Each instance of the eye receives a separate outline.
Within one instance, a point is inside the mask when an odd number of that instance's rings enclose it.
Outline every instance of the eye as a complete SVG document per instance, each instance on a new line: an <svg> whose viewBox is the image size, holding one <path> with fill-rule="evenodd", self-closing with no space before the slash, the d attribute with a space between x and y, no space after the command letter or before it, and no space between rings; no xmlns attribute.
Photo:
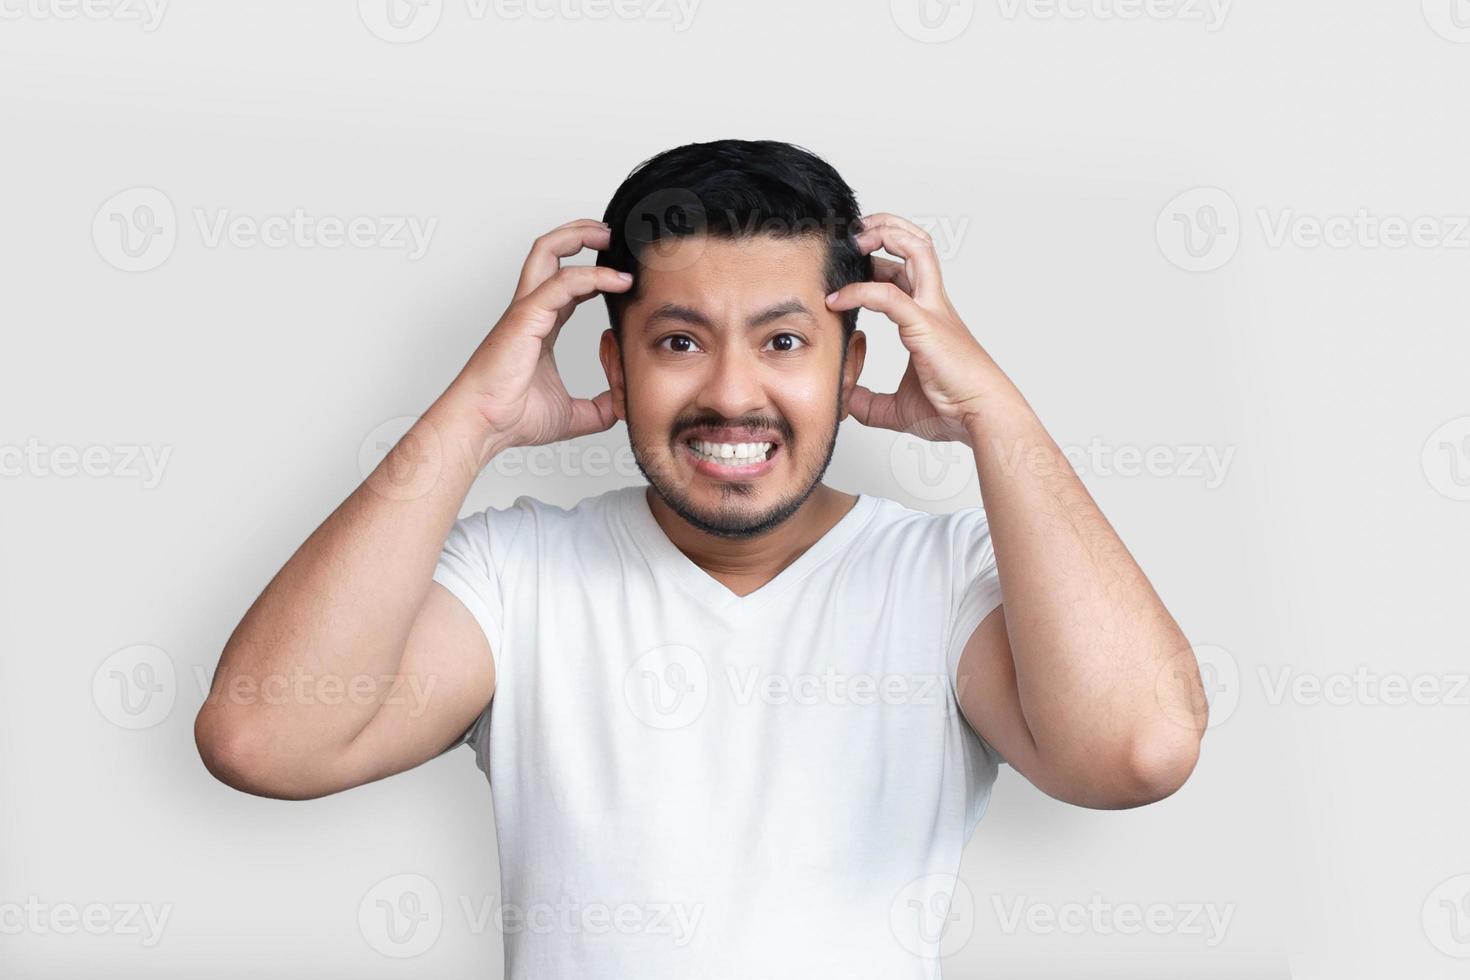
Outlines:
<svg viewBox="0 0 1470 980"><path fill-rule="evenodd" d="M773 337L770 343L780 345L783 339L789 341L793 341L800 345L805 346L806 341L794 334L788 333L782 333ZM777 352L785 353L792 352L801 348L789 346L777 346Z"/></svg>
<svg viewBox="0 0 1470 980"><path fill-rule="evenodd" d="M666 341L682 342L693 346L697 346L691 337L680 334L674 334L660 339L658 343L659 349L670 349L663 346ZM671 352L678 353L685 353L690 351L686 348L676 348Z"/></svg>

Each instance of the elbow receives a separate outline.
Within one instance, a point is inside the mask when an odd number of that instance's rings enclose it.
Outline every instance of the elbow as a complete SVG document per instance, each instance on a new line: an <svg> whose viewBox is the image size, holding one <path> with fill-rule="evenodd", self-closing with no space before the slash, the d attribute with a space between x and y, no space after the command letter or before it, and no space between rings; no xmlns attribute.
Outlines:
<svg viewBox="0 0 1470 980"><path fill-rule="evenodd" d="M1198 762L1200 745L1199 738L1182 729L1142 736L1137 739L1128 755L1126 765L1128 790L1124 807L1136 807L1158 802L1176 793L1192 774Z"/></svg>
<svg viewBox="0 0 1470 980"><path fill-rule="evenodd" d="M1063 764L1042 765L1035 772L1034 783L1053 798L1089 809L1116 810L1135 808L1158 802L1176 793L1192 774L1198 759L1199 740L1182 729L1138 735L1123 743L1110 747L1091 746L1087 752L1073 756Z"/></svg>
<svg viewBox="0 0 1470 980"><path fill-rule="evenodd" d="M207 703L196 716L194 728L195 743L202 763L211 775L225 785L247 794L274 799L306 799L318 794L304 793L295 786L286 767L273 757L263 733L259 728L237 717L228 717Z"/></svg>
<svg viewBox="0 0 1470 980"><path fill-rule="evenodd" d="M265 781L265 767L246 726L223 717L207 703L196 716L194 727L194 739L200 758L208 772L225 785L244 792L256 793Z"/></svg>

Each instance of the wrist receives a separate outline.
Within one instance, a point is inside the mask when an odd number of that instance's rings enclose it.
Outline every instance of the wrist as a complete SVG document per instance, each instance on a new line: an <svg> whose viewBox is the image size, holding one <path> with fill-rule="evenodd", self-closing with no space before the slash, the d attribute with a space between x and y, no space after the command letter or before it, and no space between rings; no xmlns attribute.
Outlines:
<svg viewBox="0 0 1470 980"><path fill-rule="evenodd" d="M982 392L962 405L959 415L959 423L972 449L988 437L1013 428L1016 423L1037 417L1017 387L997 367L981 386Z"/></svg>
<svg viewBox="0 0 1470 980"><path fill-rule="evenodd" d="M479 410L477 397L456 385L451 385L424 413L423 420L433 426L447 459L470 470L473 479L499 454L516 445L512 434L498 429L490 424Z"/></svg>

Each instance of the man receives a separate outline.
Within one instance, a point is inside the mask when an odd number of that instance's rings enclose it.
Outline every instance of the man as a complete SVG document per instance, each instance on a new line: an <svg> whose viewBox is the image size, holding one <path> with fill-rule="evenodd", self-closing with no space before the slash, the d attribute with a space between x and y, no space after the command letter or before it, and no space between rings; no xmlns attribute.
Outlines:
<svg viewBox="0 0 1470 980"><path fill-rule="evenodd" d="M1190 645L1030 408L949 304L929 236L908 220L882 212L861 218L852 191L824 161L787 143L729 141L682 146L647 161L620 186L601 221L573 220L535 241L509 308L453 382L364 483L305 542L256 601L230 639L195 733L209 771L246 792L288 799L315 798L406 770L466 741L490 780L501 862L508 978L937 977L953 877L1003 759L1053 798L1095 808L1136 807L1173 794L1194 768L1206 714ZM843 418L972 448L985 503L939 517L821 484ZM586 498L569 511L529 498L456 520L473 480L498 453L604 431L622 419L647 484ZM612 320L599 349L610 389L589 400L571 397L559 379L552 346L577 303L604 295ZM859 306L893 321L910 360L896 392L878 395L860 384L866 337L854 327ZM263 699L228 695L290 675L368 683L359 698ZM433 694L427 711L375 679L397 677ZM560 266L585 248L598 249L599 266Z"/></svg>

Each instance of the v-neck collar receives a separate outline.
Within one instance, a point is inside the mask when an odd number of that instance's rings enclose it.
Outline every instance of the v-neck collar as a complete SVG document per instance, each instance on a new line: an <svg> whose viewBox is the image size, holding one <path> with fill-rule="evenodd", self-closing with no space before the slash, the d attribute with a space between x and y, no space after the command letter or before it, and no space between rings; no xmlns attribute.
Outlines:
<svg viewBox="0 0 1470 980"><path fill-rule="evenodd" d="M690 559L672 542L654 516L646 498L647 484L622 488L619 512L636 545L642 550L656 569L667 570L700 601L706 611L720 613L749 611L783 592L840 549L867 521L877 504L878 498L860 492L851 508L822 536L768 582L745 596L738 595Z"/></svg>

